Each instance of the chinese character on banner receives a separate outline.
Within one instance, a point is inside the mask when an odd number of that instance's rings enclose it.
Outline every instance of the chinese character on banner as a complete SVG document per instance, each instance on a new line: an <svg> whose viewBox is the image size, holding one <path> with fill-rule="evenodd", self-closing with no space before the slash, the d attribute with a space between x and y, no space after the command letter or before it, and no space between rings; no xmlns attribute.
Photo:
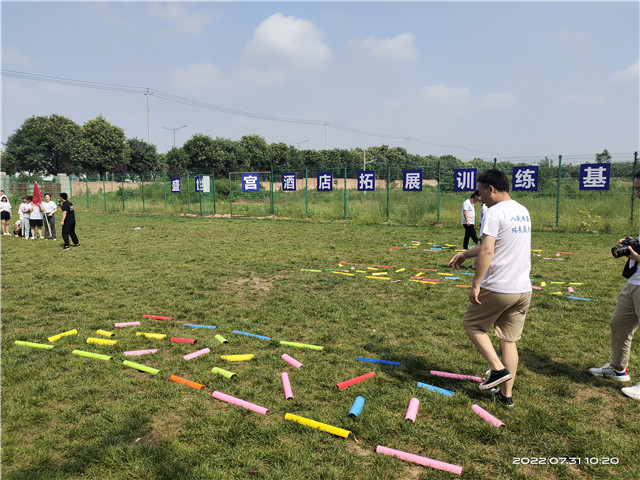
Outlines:
<svg viewBox="0 0 640 480"><path fill-rule="evenodd" d="M512 184L512 190L517 191L538 191L538 182L539 166L519 166L517 167L513 167Z"/></svg>
<svg viewBox="0 0 640 480"><path fill-rule="evenodd" d="M403 170L403 191L422 191L422 177L423 173L422 170Z"/></svg>
<svg viewBox="0 0 640 480"><path fill-rule="evenodd" d="M580 183L579 190L609 190L610 164L606 163L600 164L580 164Z"/></svg>
<svg viewBox="0 0 640 480"><path fill-rule="evenodd" d="M358 171L357 176L358 181L357 186L358 191L375 191L375 171Z"/></svg>
<svg viewBox="0 0 640 480"><path fill-rule="evenodd" d="M333 180L332 176L332 172L317 172L317 191L332 191Z"/></svg>
<svg viewBox="0 0 640 480"><path fill-rule="evenodd" d="M241 178L242 184L242 191L244 192L255 191L259 191L260 187L259 178L259 174L255 173L251 173L247 174L242 174Z"/></svg>
<svg viewBox="0 0 640 480"><path fill-rule="evenodd" d="M208 176L196 176L195 179L195 192L197 193L201 192L199 193L209 192L210 190L210 177Z"/></svg>
<svg viewBox="0 0 640 480"><path fill-rule="evenodd" d="M282 176L282 190L285 191L296 191L296 173L283 173Z"/></svg>
<svg viewBox="0 0 640 480"><path fill-rule="evenodd" d="M454 192L472 191L476 191L476 178L477 170L474 168L467 169L454 169Z"/></svg>
<svg viewBox="0 0 640 480"><path fill-rule="evenodd" d="M180 193L181 191L181 178L171 178L171 192L174 193Z"/></svg>

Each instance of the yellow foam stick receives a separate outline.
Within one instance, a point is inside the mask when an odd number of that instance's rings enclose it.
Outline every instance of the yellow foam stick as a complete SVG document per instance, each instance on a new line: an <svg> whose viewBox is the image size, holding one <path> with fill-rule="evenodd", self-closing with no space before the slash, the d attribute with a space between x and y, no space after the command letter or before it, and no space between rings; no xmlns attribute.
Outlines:
<svg viewBox="0 0 640 480"><path fill-rule="evenodd" d="M378 270L378 268L371 267L367 267L367 269L372 270Z"/></svg>
<svg viewBox="0 0 640 480"><path fill-rule="evenodd" d="M115 336L115 333L110 332L103 330L97 330L96 333L103 336L110 337Z"/></svg>
<svg viewBox="0 0 640 480"><path fill-rule="evenodd" d="M453 251L457 252L461 252L466 250L464 249L456 249Z"/></svg>
<svg viewBox="0 0 640 480"><path fill-rule="evenodd" d="M243 361L250 360L254 358L254 354L240 354L238 355L221 355L221 359L223 359L229 361Z"/></svg>
<svg viewBox="0 0 640 480"><path fill-rule="evenodd" d="M413 279L410 281L418 283L432 284L435 285L438 283L436 282L427 281L421 280L417 280Z"/></svg>
<svg viewBox="0 0 640 480"><path fill-rule="evenodd" d="M439 272L436 274L441 275L448 276L452 274L450 273L441 273Z"/></svg>
<svg viewBox="0 0 640 480"><path fill-rule="evenodd" d="M356 270L357 273L367 273L366 271L362 270Z"/></svg>
<svg viewBox="0 0 640 480"><path fill-rule="evenodd" d="M117 340L109 340L105 339L88 337L86 341L87 344L111 345L117 344Z"/></svg>
<svg viewBox="0 0 640 480"><path fill-rule="evenodd" d="M532 249L531 251L533 252L540 253L542 252L541 248L540 250L536 250Z"/></svg>
<svg viewBox="0 0 640 480"><path fill-rule="evenodd" d="M399 273L402 272L406 270L406 268L402 268L397 270L396 269L395 273Z"/></svg>
<svg viewBox="0 0 640 480"><path fill-rule="evenodd" d="M376 273L372 273L372 276L377 276L388 275L388 273L386 272L378 272Z"/></svg>
<svg viewBox="0 0 640 480"><path fill-rule="evenodd" d="M309 419L299 416L288 413L285 416L285 420L294 421L303 425L318 429L347 439L351 432L347 430L326 424Z"/></svg>
<svg viewBox="0 0 640 480"><path fill-rule="evenodd" d="M78 333L76 329L72 329L74 330L67 331L47 338L48 342L52 342L56 341L65 336L77 334Z"/></svg>
<svg viewBox="0 0 640 480"><path fill-rule="evenodd" d="M352 273L340 272L334 271L331 273L338 274L349 276L354 276L356 275Z"/></svg>
<svg viewBox="0 0 640 480"><path fill-rule="evenodd" d="M551 281L553 282L549 282L552 284L563 284L566 282Z"/></svg>
<svg viewBox="0 0 640 480"><path fill-rule="evenodd" d="M563 292L558 291L560 292L555 292L549 293L552 295L562 295Z"/></svg>
<svg viewBox="0 0 640 480"><path fill-rule="evenodd" d="M544 281L540 283L541 288L542 287L546 287L546 281L545 283Z"/></svg>
<svg viewBox="0 0 640 480"><path fill-rule="evenodd" d="M449 247L453 247L456 245L448 244L444 244L445 246Z"/></svg>
<svg viewBox="0 0 640 480"><path fill-rule="evenodd" d="M388 277L371 276L370 276L365 277L367 278L383 280L390 280L390 278Z"/></svg>
<svg viewBox="0 0 640 480"><path fill-rule="evenodd" d="M136 336L144 336L147 338L162 339L166 337L166 334L150 333L140 332L136 332Z"/></svg>

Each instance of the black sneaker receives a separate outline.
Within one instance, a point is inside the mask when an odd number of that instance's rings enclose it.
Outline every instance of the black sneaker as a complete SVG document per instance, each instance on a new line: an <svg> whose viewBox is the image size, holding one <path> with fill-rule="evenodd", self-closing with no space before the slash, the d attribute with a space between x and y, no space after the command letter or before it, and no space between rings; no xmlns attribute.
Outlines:
<svg viewBox="0 0 640 480"><path fill-rule="evenodd" d="M500 402L508 407L513 407L513 402L512 397L507 397L502 394L498 389L497 391L491 390L495 392L494 393L496 401Z"/></svg>
<svg viewBox="0 0 640 480"><path fill-rule="evenodd" d="M484 382L480 383L479 388L482 390L486 390L496 386L512 378L509 371L505 368L498 371L490 370L488 374L488 378Z"/></svg>
<svg viewBox="0 0 640 480"><path fill-rule="evenodd" d="M70 247L68 246L64 246L63 249L63 251L70 250Z"/></svg>
<svg viewBox="0 0 640 480"><path fill-rule="evenodd" d="M81 245L79 244L75 244L72 246L76 247L80 247Z"/></svg>

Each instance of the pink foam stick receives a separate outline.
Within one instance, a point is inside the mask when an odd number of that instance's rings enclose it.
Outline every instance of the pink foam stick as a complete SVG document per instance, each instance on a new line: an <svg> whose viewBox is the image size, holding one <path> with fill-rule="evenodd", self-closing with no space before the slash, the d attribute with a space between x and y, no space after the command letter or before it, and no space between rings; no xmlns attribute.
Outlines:
<svg viewBox="0 0 640 480"><path fill-rule="evenodd" d="M122 353L126 356L137 356L156 353L159 349L149 349L147 350L127 351Z"/></svg>
<svg viewBox="0 0 640 480"><path fill-rule="evenodd" d="M419 406L419 400L415 397L410 400L406 415L405 416L405 420L410 420L415 423L416 418Z"/></svg>
<svg viewBox="0 0 640 480"><path fill-rule="evenodd" d="M392 456L411 462L436 469L442 470L459 475L462 473L463 467L431 459L421 456L401 451L378 445L376 449L376 453Z"/></svg>
<svg viewBox="0 0 640 480"><path fill-rule="evenodd" d="M284 391L285 395L285 399L292 399L293 395L288 375L286 372L282 372L281 375Z"/></svg>
<svg viewBox="0 0 640 480"><path fill-rule="evenodd" d="M430 374L432 375L463 380L470 380L480 382L484 381L480 377L451 373L432 370L431 369Z"/></svg>
<svg viewBox="0 0 640 480"><path fill-rule="evenodd" d="M572 287L568 287L568 292L571 293L575 293L573 288Z"/></svg>
<svg viewBox="0 0 640 480"><path fill-rule="evenodd" d="M541 287L533 286L530 288L537 290L542 290L542 289Z"/></svg>
<svg viewBox="0 0 640 480"><path fill-rule="evenodd" d="M133 322L115 323L114 322L114 326L117 327L138 326L140 325L140 323L139 321L138 321Z"/></svg>
<svg viewBox="0 0 640 480"><path fill-rule="evenodd" d="M294 367L299 369L303 364L299 362L292 357L284 353L281 357L282 359Z"/></svg>
<svg viewBox="0 0 640 480"><path fill-rule="evenodd" d="M489 423L497 427L505 426L505 424L495 417L479 406L475 404L471 406L472 410L484 420Z"/></svg>
<svg viewBox="0 0 640 480"><path fill-rule="evenodd" d="M205 348L189 354L183 356L183 359L188 360L190 360L204 354L206 354L210 352L210 348Z"/></svg>
<svg viewBox="0 0 640 480"><path fill-rule="evenodd" d="M236 405L253 411L265 415L269 409L260 406L232 396L222 393L223 392L214 391L212 397L222 401Z"/></svg>

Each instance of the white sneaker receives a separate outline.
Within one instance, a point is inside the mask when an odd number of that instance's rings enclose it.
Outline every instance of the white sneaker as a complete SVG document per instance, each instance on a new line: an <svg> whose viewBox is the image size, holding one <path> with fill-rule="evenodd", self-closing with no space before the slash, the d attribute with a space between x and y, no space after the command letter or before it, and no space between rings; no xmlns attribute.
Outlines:
<svg viewBox="0 0 640 480"><path fill-rule="evenodd" d="M596 376L610 379L614 379L622 382L626 382L630 380L628 373L628 367L623 371L617 371L612 368L609 362L602 367L598 368L590 368L589 371L592 375Z"/></svg>
<svg viewBox="0 0 640 480"><path fill-rule="evenodd" d="M621 392L628 397L640 400L640 383L630 387L625 387L621 389Z"/></svg>

